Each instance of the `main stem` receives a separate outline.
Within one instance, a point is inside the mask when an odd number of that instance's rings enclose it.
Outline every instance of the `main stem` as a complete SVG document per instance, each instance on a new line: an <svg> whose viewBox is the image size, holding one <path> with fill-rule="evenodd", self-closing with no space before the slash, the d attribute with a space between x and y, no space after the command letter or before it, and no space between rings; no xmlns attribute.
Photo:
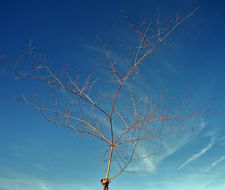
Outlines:
<svg viewBox="0 0 225 190"><path fill-rule="evenodd" d="M111 150L109 159L108 164L106 176L106 179L108 179L110 170L112 157L114 146L115 145L111 145Z"/></svg>
<svg viewBox="0 0 225 190"><path fill-rule="evenodd" d="M107 178L109 178L109 174L111 165L112 157L114 146L113 142L111 145L110 157L109 158L108 165L107 169L106 178L101 180L102 185L104 186L104 190L108 190L108 186L110 182L111 181Z"/></svg>

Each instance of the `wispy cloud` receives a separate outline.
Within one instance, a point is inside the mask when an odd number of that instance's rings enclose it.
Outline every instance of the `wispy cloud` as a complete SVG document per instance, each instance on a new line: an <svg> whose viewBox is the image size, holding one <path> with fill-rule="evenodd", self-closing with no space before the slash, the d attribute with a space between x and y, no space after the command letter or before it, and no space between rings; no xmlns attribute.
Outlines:
<svg viewBox="0 0 225 190"><path fill-rule="evenodd" d="M210 170L215 167L215 166L221 162L225 159L225 156L220 157L219 159L212 163L208 170Z"/></svg>
<svg viewBox="0 0 225 190"><path fill-rule="evenodd" d="M176 73L176 70L174 66L166 61L163 63L163 66L172 73Z"/></svg>
<svg viewBox="0 0 225 190"><path fill-rule="evenodd" d="M203 128L204 130L207 125L206 121L202 118L200 121L199 126L200 124L200 132L201 130L202 132Z"/></svg>
<svg viewBox="0 0 225 190"><path fill-rule="evenodd" d="M218 135L218 128L215 128L211 129L205 132L204 136L209 137L214 137Z"/></svg>
<svg viewBox="0 0 225 190"><path fill-rule="evenodd" d="M49 181L43 180L37 177L31 176L23 176L23 174L18 174L17 176L5 177L1 177L0 175L0 189L3 190L3 189L6 190L62 190L60 189L67 190L71 190L75 189L84 190L92 190L97 188L95 187L93 187L93 188L85 184L67 183L63 182L61 183L58 181Z"/></svg>
<svg viewBox="0 0 225 190"><path fill-rule="evenodd" d="M47 186L44 181L41 180L28 177L21 176L19 177L14 176L14 177L7 178L5 177L0 177L0 189L9 190L17 190L22 189L26 190L30 189L39 190L49 190Z"/></svg>
<svg viewBox="0 0 225 190"><path fill-rule="evenodd" d="M154 152L157 153L152 155L152 156L145 159L141 161L136 165L131 169L133 170L139 170L144 171L149 173L153 173L157 171L157 168L161 162L169 156L175 153L184 146L190 142L193 137L193 135L185 134L184 133L181 139L181 135L167 137L158 142L160 144L156 145ZM146 153L147 155L147 150L145 146L144 148L143 146L139 148L139 151L145 155Z"/></svg>
<svg viewBox="0 0 225 190"><path fill-rule="evenodd" d="M160 190L164 189L169 190L181 190L179 189L186 190L190 190L188 189L195 190L208 190L221 189L219 190L225 189L224 184L216 183L220 180L224 178L217 173L216 174L212 173L206 173L200 170L196 170L193 174L193 172L176 173L176 171L173 175L173 179L169 178L168 179L168 174L164 175L160 172L159 175L160 180L152 180L154 181L149 180L146 190L148 189L155 190ZM190 189L190 185L191 183L191 187Z"/></svg>
<svg viewBox="0 0 225 190"><path fill-rule="evenodd" d="M104 53L104 51L102 49L89 44L84 44L85 47L89 48L89 49L99 53Z"/></svg>
<svg viewBox="0 0 225 190"><path fill-rule="evenodd" d="M203 190L207 189L210 185L212 183L215 181L216 177L213 177L213 178L205 182L207 183L203 184L201 188L199 189Z"/></svg>
<svg viewBox="0 0 225 190"><path fill-rule="evenodd" d="M221 146L225 146L225 136L223 136L219 138L219 142Z"/></svg>
<svg viewBox="0 0 225 190"><path fill-rule="evenodd" d="M152 159L148 158L143 160L144 161L144 165L146 170L152 173L153 172L156 170L156 166Z"/></svg>
<svg viewBox="0 0 225 190"><path fill-rule="evenodd" d="M209 144L199 152L191 157L180 166L177 170L181 170L183 168L188 164L193 161L197 159L204 154L213 147L214 143L215 143L214 138L211 138Z"/></svg>

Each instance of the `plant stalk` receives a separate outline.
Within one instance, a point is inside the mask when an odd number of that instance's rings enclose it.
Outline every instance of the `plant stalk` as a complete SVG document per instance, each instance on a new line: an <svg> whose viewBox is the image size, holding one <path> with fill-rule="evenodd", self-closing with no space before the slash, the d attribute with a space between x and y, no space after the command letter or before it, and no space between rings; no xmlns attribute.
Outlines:
<svg viewBox="0 0 225 190"><path fill-rule="evenodd" d="M108 179L110 170L112 157L114 146L115 145L111 145L111 150L109 159L108 164L106 176L106 179Z"/></svg>

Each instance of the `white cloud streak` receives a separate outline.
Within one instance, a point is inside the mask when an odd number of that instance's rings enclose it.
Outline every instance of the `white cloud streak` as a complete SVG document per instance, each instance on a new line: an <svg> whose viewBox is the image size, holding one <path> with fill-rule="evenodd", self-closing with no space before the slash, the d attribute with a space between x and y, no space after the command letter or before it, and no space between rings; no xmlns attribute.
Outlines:
<svg viewBox="0 0 225 190"><path fill-rule="evenodd" d="M54 181L50 181L42 180L38 178L34 177L25 177L21 175L21 176L8 177L1 177L0 175L0 190L63 190L72 190L76 189L83 190L93 190L97 188L95 187L93 187L93 188L87 185L72 183L74 184L68 183L62 183Z"/></svg>
<svg viewBox="0 0 225 190"><path fill-rule="evenodd" d="M100 53L104 53L104 51L100 48L98 48L89 44L84 44L84 46L96 52Z"/></svg>
<svg viewBox="0 0 225 190"><path fill-rule="evenodd" d="M221 162L225 159L225 156L222 156L221 158L212 163L209 169L207 170L210 170L215 167L215 166Z"/></svg>
<svg viewBox="0 0 225 190"><path fill-rule="evenodd" d="M177 151L190 142L193 137L193 135L189 134L182 134L184 135L170 136L169 136L165 138L161 141L156 141L159 143L155 145L155 149L153 150L153 154L154 152L157 154L152 155L152 156L142 160L139 161L141 162L134 164L136 165L130 168L131 170L144 171L149 173L153 173L156 172L159 165L159 164L169 156L176 153L176 151ZM146 147L143 146L139 147L138 151L144 155L148 154L147 153L147 151Z"/></svg>
<svg viewBox="0 0 225 190"><path fill-rule="evenodd" d="M204 154L213 147L213 146L215 142L213 138L211 138L210 143L198 153L194 155L191 157L180 166L177 170L181 170L183 168L188 164L193 161L197 159Z"/></svg>

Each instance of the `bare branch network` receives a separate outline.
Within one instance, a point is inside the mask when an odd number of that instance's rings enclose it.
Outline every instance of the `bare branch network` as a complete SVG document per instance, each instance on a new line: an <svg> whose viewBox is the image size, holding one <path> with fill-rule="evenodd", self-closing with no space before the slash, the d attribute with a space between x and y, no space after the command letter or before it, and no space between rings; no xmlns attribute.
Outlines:
<svg viewBox="0 0 225 190"><path fill-rule="evenodd" d="M72 74L64 68L60 73L56 73L43 59L41 55L37 53L31 45L28 46L28 50L17 60L13 66L3 67L2 72L13 72L18 79L29 79L39 81L47 86L50 97L48 102L43 104L38 101L31 101L23 96L20 100L27 104L31 104L38 110L44 118L55 125L67 128L79 135L93 137L105 144L104 156L108 159L106 177L101 181L106 190L110 181L125 171L131 162L137 160L144 159L154 154L154 151L144 154L139 148L143 142L147 142L151 143L153 140L163 136L171 135L192 130L191 128L185 128L181 123L184 119L211 114L207 102L197 109L192 109L189 105L188 97L184 98L182 102L175 102L169 103L168 93L167 89L161 92L157 101L155 102L152 97L137 97L133 88L129 84L129 79L135 78L138 74L138 66L144 62L146 57L157 51L158 46L163 43L174 30L189 17L195 14L197 8L190 13L182 16L176 15L175 20L170 20L165 24L160 19L160 14L158 9L158 19L154 22L144 22L139 26L135 25L125 12L123 12L130 25L134 30L138 36L137 43L134 47L124 48L125 53L114 59L111 51L103 43L101 51L105 53L103 58L109 64L106 68L111 73L116 89L110 87L110 94L114 94L107 99L107 107L101 102L97 102L97 96L101 97L103 93L98 94L98 92L95 88L96 81L89 76L84 80L77 74ZM110 168L114 164L115 173L110 174ZM126 88L129 93L123 94L121 90ZM121 64L125 64L124 70L121 70ZM107 83L107 78L102 78L103 82ZM125 97L126 101L123 101Z"/></svg>

